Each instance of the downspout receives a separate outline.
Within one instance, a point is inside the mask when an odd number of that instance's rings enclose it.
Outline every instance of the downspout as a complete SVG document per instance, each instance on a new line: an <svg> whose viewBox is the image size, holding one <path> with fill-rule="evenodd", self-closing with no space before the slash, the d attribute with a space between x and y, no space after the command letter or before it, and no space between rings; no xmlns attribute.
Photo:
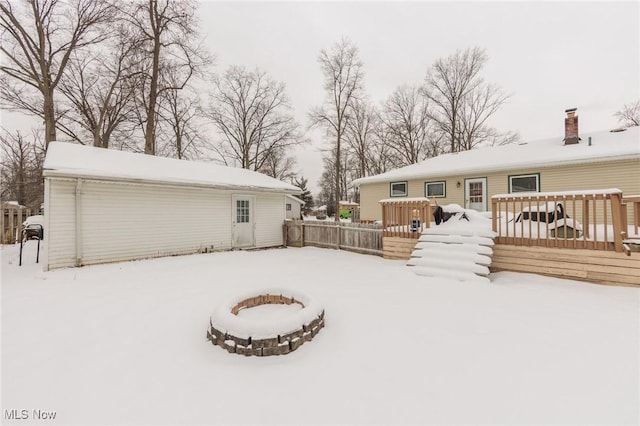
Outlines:
<svg viewBox="0 0 640 426"><path fill-rule="evenodd" d="M75 266L82 266L82 223L81 217L82 212L81 205L82 198L81 200L82 179L78 178L76 181L75 194L75 232L76 242L75 240L76 255Z"/></svg>

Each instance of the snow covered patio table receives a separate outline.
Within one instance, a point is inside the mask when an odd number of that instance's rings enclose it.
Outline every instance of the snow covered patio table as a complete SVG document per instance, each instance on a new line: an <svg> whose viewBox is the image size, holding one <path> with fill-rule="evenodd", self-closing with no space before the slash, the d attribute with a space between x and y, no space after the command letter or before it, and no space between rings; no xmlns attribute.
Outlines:
<svg viewBox="0 0 640 426"><path fill-rule="evenodd" d="M491 274L489 283L467 283L416 276L404 262L313 247L204 254L41 272L33 250L37 241L28 241L23 266L18 268L16 246L2 246L2 276L2 409L56 411L56 418L41 425L151 424L639 424L640 289L613 287L514 273ZM260 292L265 286L282 285L321 301L331 321L310 343L283 357L237 357L212 347L204 335L215 301L227 300L241 293ZM29 424L5 419L4 424Z"/></svg>

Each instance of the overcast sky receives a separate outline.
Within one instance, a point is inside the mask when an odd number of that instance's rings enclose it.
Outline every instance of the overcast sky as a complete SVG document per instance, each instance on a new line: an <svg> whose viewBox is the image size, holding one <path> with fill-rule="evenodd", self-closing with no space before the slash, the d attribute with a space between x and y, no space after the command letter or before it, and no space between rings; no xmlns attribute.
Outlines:
<svg viewBox="0 0 640 426"><path fill-rule="evenodd" d="M382 102L401 84L422 84L428 68L435 60L471 46L485 47L490 58L481 75L488 81L497 84L512 96L490 123L501 131L517 130L525 141L564 136L564 109L577 107L582 132L611 129L618 124L612 114L625 104L640 98L640 2L395 2L206 2L201 5L202 28L220 71L231 65L263 68L276 80L285 82L298 118L306 127L308 110L323 102L322 77L317 60L319 52L346 36L359 47L365 71L365 87L373 102ZM314 148L298 151L298 161L301 171L314 187L322 172L320 132L311 132Z"/></svg>
<svg viewBox="0 0 640 426"><path fill-rule="evenodd" d="M434 61L471 46L485 48L490 59L481 74L486 81L497 84L513 96L491 120L491 125L502 131L518 131L524 141L563 136L564 109L578 107L581 132L604 130L618 126L613 114L625 104L640 98L640 2L433 2L429 1L395 2L229 2L203 1L200 8L201 30L210 52L216 56L215 71L222 72L232 64L266 70L274 79L285 83L299 122L306 128L309 109L323 102L322 77L317 59L320 51L346 36L358 45L365 72L365 87L373 103L381 103L401 84L422 84L428 68ZM298 167L315 193L322 168L320 149L325 145L320 131L309 132L313 145L297 151ZM3 113L3 125L11 129L7 115Z"/></svg>

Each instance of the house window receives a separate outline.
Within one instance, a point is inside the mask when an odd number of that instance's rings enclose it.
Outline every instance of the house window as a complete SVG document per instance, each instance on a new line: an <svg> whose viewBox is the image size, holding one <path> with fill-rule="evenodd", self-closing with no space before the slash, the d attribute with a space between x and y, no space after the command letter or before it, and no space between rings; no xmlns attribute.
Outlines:
<svg viewBox="0 0 640 426"><path fill-rule="evenodd" d="M407 196L408 193L407 188L407 182L405 181L403 182L392 182L390 185L390 193L391 197L400 197Z"/></svg>
<svg viewBox="0 0 640 426"><path fill-rule="evenodd" d="M528 175L519 175L509 176L509 193L526 192L540 192L540 174L530 174Z"/></svg>
<svg viewBox="0 0 640 426"><path fill-rule="evenodd" d="M287 203L286 206L286 211L291 211L292 209L292 205L289 203Z"/></svg>
<svg viewBox="0 0 640 426"><path fill-rule="evenodd" d="M441 198L446 197L446 184L443 180L438 182L429 182L425 183L425 196L430 197Z"/></svg>

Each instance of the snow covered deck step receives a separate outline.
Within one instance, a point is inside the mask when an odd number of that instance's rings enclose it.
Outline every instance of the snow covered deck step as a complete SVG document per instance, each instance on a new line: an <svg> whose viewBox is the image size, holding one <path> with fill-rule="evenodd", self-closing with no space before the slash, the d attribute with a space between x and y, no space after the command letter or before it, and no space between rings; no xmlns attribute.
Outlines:
<svg viewBox="0 0 640 426"><path fill-rule="evenodd" d="M415 265L416 260L422 260L426 257L429 259L437 259L448 260L455 256L455 259L459 261L465 260L466 261L471 261L480 265L489 266L491 263L491 253L488 254L480 253L470 250L449 250L450 246L446 248L448 249L443 251L439 244L431 244L432 247L420 248L418 253L415 250L412 256L408 263L410 265ZM489 248L485 246L478 246L476 247Z"/></svg>
<svg viewBox="0 0 640 426"><path fill-rule="evenodd" d="M472 235L442 234L433 234L426 230L419 239L419 242L435 242L449 244L473 244L487 246L493 246L495 241L490 237Z"/></svg>
<svg viewBox="0 0 640 426"><path fill-rule="evenodd" d="M449 244L445 247L447 252L456 253L466 253L470 252L475 254L479 254L487 256L493 256L493 251L492 246L468 243L464 244ZM428 241L424 242L418 242L415 246L415 250L435 250L442 253L442 242Z"/></svg>
<svg viewBox="0 0 640 426"><path fill-rule="evenodd" d="M417 275L421 276L437 278L445 278L454 279L460 281L472 281L486 283L490 282L489 278L475 274L475 273L464 270L455 270L437 267L423 266L415 266L411 268Z"/></svg>
<svg viewBox="0 0 640 426"><path fill-rule="evenodd" d="M476 212L462 209L458 206L453 206L454 211L463 212L465 220L453 218L439 225L424 230L419 239L407 263L417 275L434 278L442 278L463 281L488 282L489 267L492 261L495 234L491 228L491 221L485 216Z"/></svg>
<svg viewBox="0 0 640 426"><path fill-rule="evenodd" d="M443 269L447 271L454 271L460 268L461 263L464 262L463 272L470 272L482 276L486 276L490 273L488 267L477 263L469 259L448 259L444 256L436 256L438 257L420 258L411 258L406 264L410 266L427 267L434 269Z"/></svg>
<svg viewBox="0 0 640 426"><path fill-rule="evenodd" d="M474 237L484 237L492 239L496 235L490 228L486 229L479 229L478 227L472 228L466 228L459 226L454 229L445 227L433 227L425 229L422 236L431 235L451 236L452 235Z"/></svg>

